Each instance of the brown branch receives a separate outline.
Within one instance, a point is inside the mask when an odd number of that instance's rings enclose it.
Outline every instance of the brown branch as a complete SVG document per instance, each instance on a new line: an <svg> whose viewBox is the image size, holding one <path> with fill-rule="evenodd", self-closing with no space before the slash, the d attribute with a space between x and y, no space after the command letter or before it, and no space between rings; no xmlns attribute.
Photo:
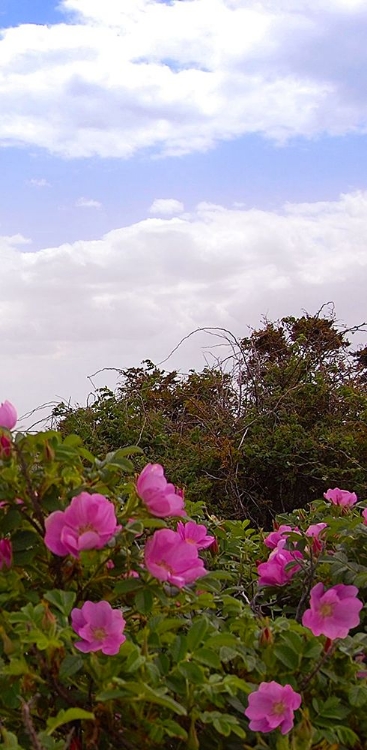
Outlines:
<svg viewBox="0 0 367 750"><path fill-rule="evenodd" d="M33 750L44 750L44 747L41 743L39 739L33 723L32 717L30 711L31 707L35 700L39 696L37 695L32 698L28 703L21 698L21 711L23 723L26 731L30 739Z"/></svg>

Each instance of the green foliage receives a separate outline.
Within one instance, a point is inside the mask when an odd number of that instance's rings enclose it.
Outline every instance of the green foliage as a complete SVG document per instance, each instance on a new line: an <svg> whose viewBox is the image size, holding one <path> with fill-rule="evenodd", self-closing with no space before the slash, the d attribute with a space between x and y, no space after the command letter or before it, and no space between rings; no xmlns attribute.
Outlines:
<svg viewBox="0 0 367 750"><path fill-rule="evenodd" d="M14 553L12 567L0 567L0 748L47 750L107 750L114 748L149 750L301 750L361 750L367 745L367 679L360 675L367 650L366 611L361 612L361 626L331 647L323 636L317 637L300 623L313 585L320 580L327 585L358 582L360 599L367 600L367 527L362 523L361 506L344 509L319 500L278 520L305 530L310 523L327 522L325 546L317 556L309 551L310 538L293 534L288 543L296 543L305 555L301 568L286 587L258 588L257 563L268 556L261 531L251 528L248 520L223 520L196 508L195 518L216 536L217 545L202 552L209 574L181 590L152 578L144 568L143 547L156 528L175 527L175 520L151 518L136 493L128 457L135 451L109 452L106 458L94 458L78 439L51 431L33 436L17 435L10 454L0 461L0 537L11 541ZM121 530L103 549L82 551L79 559L52 555L44 543L44 521L51 512L63 509L82 491L103 493L114 503ZM115 657L98 652L83 654L75 647L76 635L71 626L70 611L87 600L97 602L103 599L124 613L126 640ZM250 694L263 680L289 684L303 696L293 731L283 737L277 729L267 734L253 733L244 714Z"/></svg>
<svg viewBox="0 0 367 750"><path fill-rule="evenodd" d="M141 447L147 460L162 463L173 482L184 484L191 502L203 502L211 512L234 518L248 518L257 525L269 525L275 514L301 507L323 493L326 481L331 486L352 486L359 494L367 490L367 383L363 353L350 353L347 335L333 320L325 317L306 315L300 318L288 317L274 323L267 322L248 337L238 341L224 333L221 344L230 344L230 353L221 364L182 376L175 372L164 372L147 360L142 367L122 370L118 390L114 393L105 387L97 391L95 402L87 407L72 409L61 404L54 410L54 419L64 435L75 433L81 436L90 450L99 456L134 442Z"/></svg>

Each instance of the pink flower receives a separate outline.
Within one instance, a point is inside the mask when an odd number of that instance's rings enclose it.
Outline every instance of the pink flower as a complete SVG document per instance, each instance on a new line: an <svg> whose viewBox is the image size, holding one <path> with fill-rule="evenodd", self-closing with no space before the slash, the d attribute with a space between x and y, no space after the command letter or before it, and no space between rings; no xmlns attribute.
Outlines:
<svg viewBox="0 0 367 750"><path fill-rule="evenodd" d="M7 400L0 404L0 426L5 428L11 430L15 427L17 420L17 413L15 407Z"/></svg>
<svg viewBox="0 0 367 750"><path fill-rule="evenodd" d="M11 542L7 539L0 539L0 571L5 566L10 569L12 562L12 547Z"/></svg>
<svg viewBox="0 0 367 750"><path fill-rule="evenodd" d="M302 553L296 550L290 551L278 546L271 552L267 562L261 563L257 566L257 571L260 577L258 582L260 586L281 586L288 582L300 569L300 565L294 565L286 570L288 565L298 559L302 559Z"/></svg>
<svg viewBox="0 0 367 750"><path fill-rule="evenodd" d="M364 518L363 522L366 526L367 524L367 508L365 508L362 512L363 520Z"/></svg>
<svg viewBox="0 0 367 750"><path fill-rule="evenodd" d="M190 520L188 523L184 524L180 521L177 526L177 530L182 540L183 540L190 544L196 545L197 549L203 549L212 545L215 540L215 536L207 535L207 528L203 525L197 524Z"/></svg>
<svg viewBox="0 0 367 750"><path fill-rule="evenodd" d="M325 591L324 586L321 582L312 587L310 598L310 609L306 610L302 619L302 624L306 627L310 629L315 636L324 635L331 640L338 638L346 638L350 629L355 627L360 623L359 613L364 604L357 598L358 591L357 587L350 585L338 584Z"/></svg>
<svg viewBox="0 0 367 750"><path fill-rule="evenodd" d="M264 544L269 548L273 549L277 547L280 541L287 538L290 533L298 533L298 528L293 529L290 525L280 525L278 529L270 533L266 536L264 540Z"/></svg>
<svg viewBox="0 0 367 750"><path fill-rule="evenodd" d="M94 603L90 601L86 601L81 609L75 608L71 611L72 627L82 640L75 643L75 647L84 653L93 652L100 650L107 655L113 655L117 654L122 643L127 639L123 634L124 628L126 623L120 610L113 609L107 601L102 601L98 603Z"/></svg>
<svg viewBox="0 0 367 750"><path fill-rule="evenodd" d="M79 495L74 497L66 510L52 512L45 522L46 533L44 540L46 545L54 554L62 556L69 554L77 558L81 550L94 549L99 549L105 546L110 539L122 528L117 525L114 504L102 495L83 492Z"/></svg>
<svg viewBox="0 0 367 750"><path fill-rule="evenodd" d="M322 530L326 528L328 524L323 522L319 522L321 523L314 524L309 526L305 533L308 537L318 538Z"/></svg>
<svg viewBox="0 0 367 750"><path fill-rule="evenodd" d="M164 475L164 468L159 464L148 464L143 469L138 478L136 486L137 493L144 503L152 515L162 518L172 516L185 516L183 491L178 489L172 484L168 483Z"/></svg>
<svg viewBox="0 0 367 750"><path fill-rule="evenodd" d="M278 728L283 735L287 734L292 728L294 723L294 711L300 707L301 703L301 695L294 691L292 687L288 684L283 686L274 681L261 683L258 689L249 695L249 704L244 713L250 720L249 726L252 731L266 733Z"/></svg>
<svg viewBox="0 0 367 750"><path fill-rule="evenodd" d="M338 488L328 489L326 493L324 493L324 498L332 503L332 504L340 506L351 506L355 504L358 499L356 493L352 493L346 490L342 490Z"/></svg>
<svg viewBox="0 0 367 750"><path fill-rule="evenodd" d="M15 498L15 504L19 505L23 505L24 503L24 501L23 500L19 498ZM6 507L6 506L10 504L10 502L8 501L1 501L0 504L0 508Z"/></svg>
<svg viewBox="0 0 367 750"><path fill-rule="evenodd" d="M190 544L183 540L179 534L169 529L160 529L154 533L145 546L145 564L147 569L152 575L160 580L166 581L180 588L188 584L193 582L207 573L203 562L199 557L196 545Z"/></svg>
<svg viewBox="0 0 367 750"><path fill-rule="evenodd" d="M320 523L314 524L309 526L305 533L307 536L312 538L312 543L311 548L313 553L316 555L323 549L324 543L319 539L321 532L327 527L327 523L321 522Z"/></svg>

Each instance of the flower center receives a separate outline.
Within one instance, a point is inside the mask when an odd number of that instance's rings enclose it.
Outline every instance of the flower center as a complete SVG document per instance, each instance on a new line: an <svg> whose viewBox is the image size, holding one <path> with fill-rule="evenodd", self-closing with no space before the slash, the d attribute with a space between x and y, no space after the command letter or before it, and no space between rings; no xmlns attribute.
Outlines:
<svg viewBox="0 0 367 750"><path fill-rule="evenodd" d="M78 530L79 534L80 535L81 535L89 531L93 531L95 530L92 524L88 523L90 524L85 524L84 526L80 526Z"/></svg>
<svg viewBox="0 0 367 750"><path fill-rule="evenodd" d="M273 706L272 713L278 716L282 715L284 713L285 709L285 705L283 701L280 701L273 704Z"/></svg>
<svg viewBox="0 0 367 750"><path fill-rule="evenodd" d="M159 566L163 568L165 570L171 574L173 574L173 570L163 559L159 564Z"/></svg>
<svg viewBox="0 0 367 750"><path fill-rule="evenodd" d="M106 636L106 633L104 628L102 627L98 628L94 628L93 631L93 635L95 639L99 641L103 640Z"/></svg>
<svg viewBox="0 0 367 750"><path fill-rule="evenodd" d="M334 605L331 603L324 603L320 605L319 613L324 617L328 617L332 616L334 608Z"/></svg>

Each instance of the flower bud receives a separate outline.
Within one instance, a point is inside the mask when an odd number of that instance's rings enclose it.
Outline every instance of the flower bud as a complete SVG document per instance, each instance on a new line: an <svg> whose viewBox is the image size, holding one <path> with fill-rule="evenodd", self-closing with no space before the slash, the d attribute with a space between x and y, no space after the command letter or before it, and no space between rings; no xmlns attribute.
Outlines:
<svg viewBox="0 0 367 750"><path fill-rule="evenodd" d="M218 540L215 536L214 540L210 546L209 549L210 552L213 557L219 554L219 545Z"/></svg>
<svg viewBox="0 0 367 750"><path fill-rule="evenodd" d="M0 570L5 566L8 568L10 568L12 564L12 547L11 542L7 539L0 539Z"/></svg>
<svg viewBox="0 0 367 750"><path fill-rule="evenodd" d="M15 427L17 420L17 413L15 407L7 400L0 404L0 426L5 428L11 430Z"/></svg>
<svg viewBox="0 0 367 750"><path fill-rule="evenodd" d="M265 646L272 645L274 641L273 634L271 628L267 626L265 626L262 630L260 634L259 643L261 646Z"/></svg>
<svg viewBox="0 0 367 750"><path fill-rule="evenodd" d="M10 439L5 435L1 435L0 440L0 459L4 460L5 459L9 458L11 456L12 448L12 444Z"/></svg>

